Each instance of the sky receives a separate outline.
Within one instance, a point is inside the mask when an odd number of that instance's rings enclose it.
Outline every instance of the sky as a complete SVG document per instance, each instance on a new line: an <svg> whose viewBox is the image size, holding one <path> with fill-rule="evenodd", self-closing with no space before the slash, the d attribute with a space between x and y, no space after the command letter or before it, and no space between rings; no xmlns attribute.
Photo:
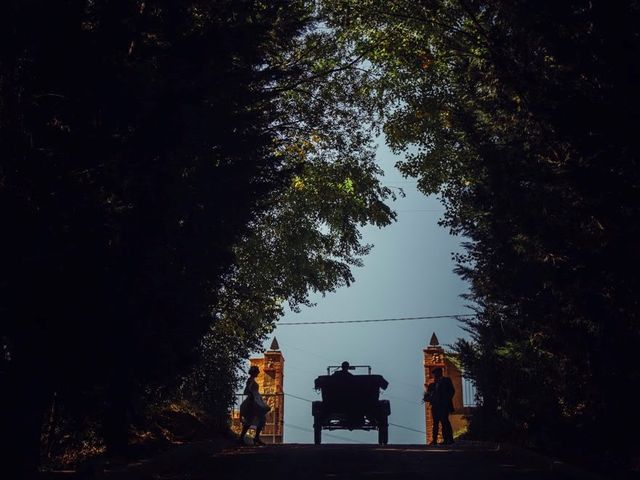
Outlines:
<svg viewBox="0 0 640 480"><path fill-rule="evenodd" d="M391 385L380 395L391 402L389 443L404 444L425 443L424 407L421 403L423 387L422 349L426 347L434 331L444 347L467 335L455 319L416 320L391 322L323 325L284 325L285 322L301 322L372 319L462 314L471 313L460 295L466 291L466 284L453 273L452 253L461 250L461 238L450 235L448 229L437 226L444 209L436 196L425 196L417 190L415 180L403 178L394 166L399 157L394 156L381 141L377 151L377 161L384 171L383 184L394 187L402 187L407 196L390 204L398 213L397 222L385 228L367 227L362 230L364 242L375 245L372 252L364 258L364 266L353 270L355 283L325 296L313 295L312 300L316 305L296 313L288 310L264 345L265 349L269 347L273 336L277 337L284 358L285 424L284 442L289 443L313 443L311 404L308 400L320 400L320 394L313 389L315 376L326 374L326 367L348 361L353 365L370 365L373 373L383 375ZM322 443L377 443L377 432L338 430L329 432L324 430Z"/></svg>

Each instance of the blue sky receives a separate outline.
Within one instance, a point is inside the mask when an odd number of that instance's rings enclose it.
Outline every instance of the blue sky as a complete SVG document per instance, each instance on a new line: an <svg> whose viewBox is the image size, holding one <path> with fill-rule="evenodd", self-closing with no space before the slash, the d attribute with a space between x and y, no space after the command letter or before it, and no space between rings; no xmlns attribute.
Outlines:
<svg viewBox="0 0 640 480"><path fill-rule="evenodd" d="M470 313L460 295L466 291L466 286L453 272L452 252L460 251L461 238L452 236L437 223L444 210L437 197L426 197L417 190L414 180L403 178L393 166L398 159L382 144L378 149L377 160L385 171L384 184L405 189L406 197L398 199L392 206L398 213L398 221L383 229L368 227L363 230L363 240L374 245L372 252L364 259L365 266L354 270L356 283L326 296L312 296L316 306L302 309L298 314L288 311L281 322L300 322L389 318ZM279 325L274 332L285 358L285 393L310 400L320 400L319 394L313 390L313 381L316 376L326 373L326 366L347 360L353 365L371 365L374 373L382 374L391 384L381 398L390 399L392 411L389 422L424 432L424 408L421 404L423 386L422 351L435 331L442 345L452 344L457 338L467 336L455 319L436 319L378 323L323 325ZM313 441L311 403L290 396L285 396L285 443L309 443ZM333 432L323 431L323 443L339 443L351 441L377 444L377 432L338 430ZM424 434L391 425L389 432L389 443L425 443ZM268 347L272 337L263 346Z"/></svg>

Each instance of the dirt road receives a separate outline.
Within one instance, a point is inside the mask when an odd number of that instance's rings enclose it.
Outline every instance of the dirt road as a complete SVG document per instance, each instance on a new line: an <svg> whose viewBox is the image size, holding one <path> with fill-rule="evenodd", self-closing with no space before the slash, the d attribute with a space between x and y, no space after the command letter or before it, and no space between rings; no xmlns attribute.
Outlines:
<svg viewBox="0 0 640 480"><path fill-rule="evenodd" d="M161 472L155 472L152 478L166 480L235 479L328 480L365 479L369 480L432 479L462 480L471 479L594 479L598 477L526 451L487 444L471 444L457 445L452 448L403 445L390 445L381 447L373 445L308 445L288 444L275 446L259 447L230 448L214 453L205 453L168 466Z"/></svg>

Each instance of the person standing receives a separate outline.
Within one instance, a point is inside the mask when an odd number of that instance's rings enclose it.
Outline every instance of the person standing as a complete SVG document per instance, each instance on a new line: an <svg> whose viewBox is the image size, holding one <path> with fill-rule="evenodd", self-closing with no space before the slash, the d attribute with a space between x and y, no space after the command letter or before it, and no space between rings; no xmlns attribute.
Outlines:
<svg viewBox="0 0 640 480"><path fill-rule="evenodd" d="M432 429L432 440L429 445L436 445L439 432L440 425L442 425L443 442L441 443L446 445L454 443L452 427L449 418L449 414L453 412L453 398L455 391L451 378L443 376L443 371L441 367L437 367L432 370L434 381L428 385L427 390L424 395L424 400L430 403L433 422Z"/></svg>
<svg viewBox="0 0 640 480"><path fill-rule="evenodd" d="M240 415L242 423L242 430L239 439L239 444L244 445L245 436L250 427L254 424L255 430L254 445L266 445L260 440L260 435L266 421L266 414L271 409L264 401L259 391L259 386L255 379L259 373L259 368L254 365L249 368L249 376L243 393L247 396L240 406Z"/></svg>

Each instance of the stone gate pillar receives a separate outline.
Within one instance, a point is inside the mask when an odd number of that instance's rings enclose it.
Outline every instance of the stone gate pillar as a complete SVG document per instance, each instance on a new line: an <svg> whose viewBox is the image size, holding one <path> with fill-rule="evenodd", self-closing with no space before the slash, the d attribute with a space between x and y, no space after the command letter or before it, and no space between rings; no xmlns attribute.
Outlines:
<svg viewBox="0 0 640 480"><path fill-rule="evenodd" d="M259 367L261 373L255 378L259 386L259 390L264 400L271 408L266 417L266 422L261 434L261 440L266 443L281 444L284 440L284 358L275 336L270 347L263 356L249 359L250 365ZM239 433L241 428L239 412L236 405L231 414L232 431Z"/></svg>
<svg viewBox="0 0 640 480"><path fill-rule="evenodd" d="M453 360L453 356L445 352L444 348L440 345L437 337L434 331L431 337L429 344L423 351L424 383L425 391L429 383L433 383L434 379L432 372L434 368L439 367L443 369L443 375L451 378L455 391L453 400L454 412L450 417L454 434L466 428L467 423L464 417L464 409L462 379L462 374L460 369ZM432 442L432 431L433 419L431 413L430 404L425 403L425 421L426 443ZM442 442L442 432L440 431L438 442Z"/></svg>

